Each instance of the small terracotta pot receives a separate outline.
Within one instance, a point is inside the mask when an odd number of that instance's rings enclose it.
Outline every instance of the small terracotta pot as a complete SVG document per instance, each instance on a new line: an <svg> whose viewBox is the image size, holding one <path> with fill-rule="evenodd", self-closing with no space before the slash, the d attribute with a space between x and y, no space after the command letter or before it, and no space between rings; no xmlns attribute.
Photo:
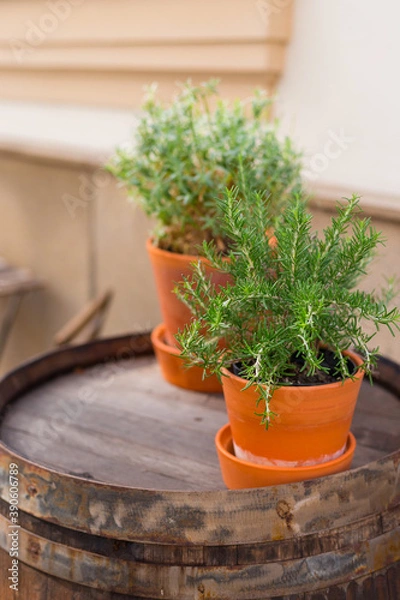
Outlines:
<svg viewBox="0 0 400 600"><path fill-rule="evenodd" d="M355 378L329 384L309 386L284 386L275 391L270 402L270 409L278 415L273 420L267 432L260 422L260 417L254 413L261 411L255 406L259 396L255 386L251 386L244 391L247 381L225 370L222 385L233 438L235 453L238 458L263 465L291 467L304 467L331 461L338 457L344 452L364 372L358 369ZM362 362L360 357L350 352L345 352L358 368Z"/></svg>
<svg viewBox="0 0 400 600"><path fill-rule="evenodd" d="M349 469L351 464L356 446L356 441L352 433L348 435L344 453L338 458L318 465L301 467L283 467L260 465L237 458L234 454L231 429L229 423L218 431L215 440L221 470L224 482L229 489L251 488L278 485L308 480L333 474Z"/></svg>
<svg viewBox="0 0 400 600"><path fill-rule="evenodd" d="M189 309L178 299L173 290L176 284L182 281L184 276L188 276L193 272L192 263L200 260L205 266L207 272L215 285L225 286L229 279L228 275L210 267L208 259L193 255L187 255L175 253L163 250L155 246L152 239L148 239L146 246L151 262L154 274L160 308L164 324L166 329L165 336L169 345L176 345L175 335L180 330L182 331L185 325L191 321L192 315Z"/></svg>
<svg viewBox="0 0 400 600"><path fill-rule="evenodd" d="M151 332L151 339L156 357L163 376L165 380L172 384L185 389L207 393L222 393L222 386L217 377L213 376L207 377L203 379L203 369L197 366L186 368L183 360L180 356L180 350L174 346L170 346L166 341L166 329L164 324L160 324Z"/></svg>

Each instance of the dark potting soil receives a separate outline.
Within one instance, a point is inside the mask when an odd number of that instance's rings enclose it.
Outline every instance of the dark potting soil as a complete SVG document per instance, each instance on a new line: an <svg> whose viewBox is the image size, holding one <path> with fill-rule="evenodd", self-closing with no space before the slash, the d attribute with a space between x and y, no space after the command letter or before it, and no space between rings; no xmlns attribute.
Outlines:
<svg viewBox="0 0 400 600"><path fill-rule="evenodd" d="M321 349L321 353L325 356L321 365L329 371L327 372L320 370L315 372L314 376L308 376L306 370L302 370L304 367L304 357L293 355L291 358L291 373L284 377L280 383L284 385L311 386L333 383L341 381L342 377L338 373L338 361L333 352L328 349ZM233 364L230 370L234 374L240 377L244 377L243 370L243 363L239 362ZM352 375L356 372L357 367L349 357L346 357L347 366L350 374Z"/></svg>

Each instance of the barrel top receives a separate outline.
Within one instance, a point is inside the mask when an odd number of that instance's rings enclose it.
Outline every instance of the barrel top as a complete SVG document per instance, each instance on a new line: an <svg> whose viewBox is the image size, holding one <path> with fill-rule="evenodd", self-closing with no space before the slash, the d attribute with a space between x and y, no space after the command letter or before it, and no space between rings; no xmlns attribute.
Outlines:
<svg viewBox="0 0 400 600"><path fill-rule="evenodd" d="M49 370L46 380L32 389L21 393L6 410L0 429L0 439L11 449L34 462L60 472L106 483L157 490L199 491L224 489L214 444L215 432L228 421L222 395L191 392L176 387L164 381L154 357L147 351L132 357L126 352L114 357L108 356L99 363L92 366L81 366L78 356L70 372L54 376L54 369ZM387 391L379 384L372 387L364 382L352 428L358 441L353 467L361 466L399 449L400 415L400 403L394 394Z"/></svg>
<svg viewBox="0 0 400 600"><path fill-rule="evenodd" d="M22 395L7 411L0 430L1 439L11 448L35 462L61 472L107 483L159 490L190 490L223 489L214 443L214 434L227 420L222 396L191 393L164 382L153 356L144 356L81 369L59 376Z"/></svg>
<svg viewBox="0 0 400 600"><path fill-rule="evenodd" d="M106 534L119 525L101 522L101 508L95 516L94 496L102 493L110 504L120 502L121 516L134 499L136 511L144 502L151 515L151 502L158 505L173 495L177 513L170 522L175 536L179 527L179 510L185 508L185 521L189 510L192 527L201 527L209 507L214 506L212 518L226 508L222 505L229 498L231 505L230 523L243 499L256 510L267 510L269 502L275 503L278 496L290 506L310 494L310 486L320 486L320 498L332 488L332 482L321 480L257 490L226 491L220 473L214 442L215 433L227 420L223 398L219 395L192 393L172 386L163 380L153 356L148 334L109 339L54 352L24 365L4 378L0 385L3 416L0 428L0 494L5 501L4 474L10 461L18 463L25 479L27 493L22 500L21 509L54 521L58 519L53 505L60 494L67 494L72 522L74 518L71 503L84 488L91 503L88 509L98 528ZM398 492L385 472L388 468L393 474L399 459L400 403L400 368L394 363L382 359L374 387L364 382L352 427L358 445L351 472L331 476L342 490L348 484L350 474L361 495L368 482L367 468L391 487L380 491L389 503ZM83 508L77 506L75 516ZM133 511L128 517L134 521ZM167 524L165 534L169 540Z"/></svg>

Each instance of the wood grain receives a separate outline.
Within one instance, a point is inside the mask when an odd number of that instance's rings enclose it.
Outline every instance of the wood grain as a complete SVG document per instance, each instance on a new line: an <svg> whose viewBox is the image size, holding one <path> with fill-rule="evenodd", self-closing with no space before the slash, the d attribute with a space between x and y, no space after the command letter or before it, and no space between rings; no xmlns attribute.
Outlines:
<svg viewBox="0 0 400 600"><path fill-rule="evenodd" d="M214 434L227 421L223 398L185 392L170 385L164 381L153 358L141 358L104 368L100 376L98 367L58 378L25 395L15 403L5 416L0 431L1 438L14 449L33 460L68 473L89 473L93 479L106 482L155 489L224 489L214 446Z"/></svg>
<svg viewBox="0 0 400 600"><path fill-rule="evenodd" d="M236 598L243 600L259 600L261 593L271 590L275 596L282 596L297 592L322 589L346 582L355 574L367 576L374 572L380 563L382 554L388 548L392 548L386 558L394 560L397 544L397 553L400 545L399 529L341 550L290 560L276 561L242 566L213 564L205 566L166 565L128 560L117 556L106 557L99 554L69 547L28 532L21 528L19 533L21 547L20 556L22 561L54 577L107 592L111 590L126 595L132 590L141 598L151 597L168 600L191 600L199 590L207 590L208 597L229 600ZM0 517L0 537L7 531L7 524Z"/></svg>
<svg viewBox="0 0 400 600"><path fill-rule="evenodd" d="M215 432L228 420L222 396L186 392L172 386L164 381L153 358L146 357L104 366L97 366L59 377L24 395L8 409L0 429L0 438L16 451L37 462L70 474L89 474L90 478L110 483L153 489L188 490L211 490L224 488L214 447ZM357 467L395 451L400 447L400 404L393 395L379 387L364 383L352 427L358 442L358 446L353 465Z"/></svg>
<svg viewBox="0 0 400 600"><path fill-rule="evenodd" d="M146 334L102 341L54 352L16 370L0 383L1 405L7 405L0 429L0 568L6 568L10 559L6 552L9 523L7 468L11 460L18 463L20 492L19 532L22 600L115 600L132 599L185 600L213 598L223 600L261 600L269 598L284 600L398 600L400 555L399 422L400 369L391 361L381 361L374 388L364 383L353 427L360 442L353 470L317 480L260 489L224 491L213 445L214 432L227 419L221 396L194 394L169 386L160 378ZM0 599L15 600L4 582L0 581Z"/></svg>

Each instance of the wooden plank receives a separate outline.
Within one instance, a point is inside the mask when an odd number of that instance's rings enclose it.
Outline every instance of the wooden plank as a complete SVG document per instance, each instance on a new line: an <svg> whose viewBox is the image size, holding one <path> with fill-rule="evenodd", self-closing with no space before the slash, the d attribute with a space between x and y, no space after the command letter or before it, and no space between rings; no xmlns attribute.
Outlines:
<svg viewBox="0 0 400 600"><path fill-rule="evenodd" d="M0 596L1 600L140 600L137 596L129 595L122 595L114 593L97 590L75 584L46 574L21 562L19 564L19 592L14 592L9 589L5 576L0 578ZM0 549L0 573L4 574L9 566L9 557L7 553ZM152 600L150 597L146 600Z"/></svg>
<svg viewBox="0 0 400 600"><path fill-rule="evenodd" d="M0 598L3 600L20 600L20 594L16 591L10 589L9 585L10 583L5 575L10 567L11 565L9 553L0 548L0 572L2 575L0 578ZM40 584L29 585L31 582L27 581L28 585L32 590L32 600L42 600L45 592L45 583L43 587L40 591ZM37 596L38 587L41 597ZM44 581L46 576L41 576ZM21 569L24 567L21 564Z"/></svg>
<svg viewBox="0 0 400 600"><path fill-rule="evenodd" d="M123 368L104 368L102 378L96 367L85 373L67 375L50 382L21 398L6 415L1 431L2 438L19 452L26 454L32 459L65 472L89 472L93 479L124 485L154 489L221 489L223 485L214 446L215 431L227 421L223 397L215 397L178 390L164 381L153 359L125 361Z"/></svg>
<svg viewBox="0 0 400 600"><path fill-rule="evenodd" d="M297 560L250 565L242 567L228 566L209 567L172 566L136 562L74 549L27 532L21 528L19 532L21 548L20 556L23 562L49 574L81 585L124 594L134 593L140 597L153 597L162 600L191 600L200 589L205 596L229 600L236 598L243 600L259 600L261 592L268 590L272 597L326 588L330 590L326 598L336 597L342 590L334 587L348 581L355 572L367 576L379 569L383 559L389 564L400 559L400 529L362 543L355 547ZM373 580L367 578L363 585L364 597L374 600L375 587ZM0 517L0 546L4 548L4 537L7 530L7 521Z"/></svg>
<svg viewBox="0 0 400 600"><path fill-rule="evenodd" d="M261 42L256 43L234 44L200 44L176 45L143 46L111 48L73 47L66 52L63 48L39 48L22 62L16 62L14 57L7 51L0 50L0 70L10 69L17 71L37 70L46 71L50 70L83 72L94 71L109 71L115 73L121 71L133 73L138 72L146 72L150 82L154 77L153 73L168 71L175 73L206 73L212 71L221 73L250 74L280 73L284 67L285 46L277 42Z"/></svg>
<svg viewBox="0 0 400 600"><path fill-rule="evenodd" d="M262 87L273 93L276 80L283 70L285 49L291 33L292 1L275 3L251 2L247 0L228 0L196 2L187 0L171 0L167 3L163 0L99 0L95 3L87 2L72 6L66 0L51 9L41 2L23 1L16 3L5 0L0 28L0 79L1 97L6 98L84 103L99 106L137 107L141 105L143 86L158 80L163 98L170 98L177 79L197 78L203 81L211 77L223 78L221 94L226 97L248 96L255 87Z"/></svg>
<svg viewBox="0 0 400 600"><path fill-rule="evenodd" d="M84 306L82 310L67 323L62 328L54 337L54 345L59 346L75 341L78 335L90 324L90 337L86 341L96 338L101 330L102 323L106 312L113 298L114 293L112 289L108 289L103 292Z"/></svg>
<svg viewBox="0 0 400 600"><path fill-rule="evenodd" d="M392 600L387 582L387 571L378 572L361 577L357 577L352 581L336 585L324 590L320 590L316 592L305 593L304 600Z"/></svg>
<svg viewBox="0 0 400 600"><path fill-rule="evenodd" d="M387 571L387 583L389 595L389 600L398 600L400 597L400 562L397 563L389 567Z"/></svg>
<svg viewBox="0 0 400 600"><path fill-rule="evenodd" d="M389 596L386 573L376 574L374 577L374 582L375 600L388 600Z"/></svg>
<svg viewBox="0 0 400 600"><path fill-rule="evenodd" d="M85 71L40 69L23 71L10 69L0 70L0 81L1 97L5 99L69 103L109 108L114 107L132 110L142 106L144 88L154 81L159 85L160 98L167 102L177 93L176 82L191 79L193 83L198 84L212 77L221 79L220 92L222 98L245 98L250 96L257 87L265 90L269 94L274 94L277 78L275 73L220 73L211 65L204 73L193 73L191 69L177 73L173 71L153 71L149 77L148 71L117 71L113 69ZM25 154L36 156L35 152L25 144ZM105 158L101 156L96 156L97 163L100 167ZM18 151L14 147L10 156L14 158ZM7 154L7 147L3 153ZM61 152L64 158L66 153ZM41 156L46 154L42 151Z"/></svg>
<svg viewBox="0 0 400 600"><path fill-rule="evenodd" d="M87 44L92 45L104 43L111 45L123 42L145 42L153 44L179 40L197 40L205 42L216 40L257 40L269 38L285 41L290 34L291 26L292 1L273 3L269 18L264 18L266 11L259 10L264 6L247 0L204 0L200 3L193 0L171 0L167 3L163 0L97 0L95 4L88 2L81 2L76 6L71 6L64 11L64 19L52 19L56 24L44 21L45 15L51 12L43 2L28 0L19 0L18 4L12 0L2 0L2 17L0 25L0 42L9 45L10 38L24 40L33 23L40 29L54 29L41 40L45 45Z"/></svg>
<svg viewBox="0 0 400 600"><path fill-rule="evenodd" d="M388 458L369 466L367 470L360 469L315 481L253 490L204 492L169 492L103 485L94 481L79 479L29 464L21 456L11 455L11 460L18 462L20 469L20 486L27 491L20 496L20 509L51 522L62 522L65 527L130 541L143 541L159 543L225 545L249 543L258 540L291 539L294 535L309 533L353 523L376 512L383 512L398 502L398 483L396 479L396 457ZM0 459L0 494L6 500L6 474L10 458L3 455ZM279 508L284 502L293 517L290 530L279 515Z"/></svg>
<svg viewBox="0 0 400 600"><path fill-rule="evenodd" d="M109 556L144 562L168 565L215 566L253 565L297 559L356 547L361 543L378 537L383 533L388 533L396 529L400 524L400 507L396 507L390 527L382 528L381 523L381 515L377 514L372 517L340 527L304 535L295 535L291 539L260 542L245 544L204 546L200 545L178 545L155 543L132 543L119 540L112 540L98 536L94 537L87 534L66 529L33 517L22 511L19 514L19 523L22 528L50 540L75 548ZM0 514L7 519L9 512L7 503L0 501Z"/></svg>
<svg viewBox="0 0 400 600"><path fill-rule="evenodd" d="M387 416L381 413L375 416L368 414L364 414L360 411L357 416L352 425L352 430L358 442L365 446L388 453L396 451L400 446L400 419L392 416Z"/></svg>
<svg viewBox="0 0 400 600"><path fill-rule="evenodd" d="M359 442L356 436L357 445L353 460L351 465L352 469L358 468L366 465L383 457L386 453L380 450L366 446Z"/></svg>
<svg viewBox="0 0 400 600"><path fill-rule="evenodd" d="M389 417L393 420L400 421L399 398L392 392L385 389L377 382L372 386L365 380L362 385L362 402L358 403L357 410L357 414L369 416L372 422L376 422L378 429L380 426L379 416Z"/></svg>
<svg viewBox="0 0 400 600"><path fill-rule="evenodd" d="M400 506L393 506L389 510L381 512L380 516L382 527L382 532L390 531L400 524L400 515L399 517Z"/></svg>

